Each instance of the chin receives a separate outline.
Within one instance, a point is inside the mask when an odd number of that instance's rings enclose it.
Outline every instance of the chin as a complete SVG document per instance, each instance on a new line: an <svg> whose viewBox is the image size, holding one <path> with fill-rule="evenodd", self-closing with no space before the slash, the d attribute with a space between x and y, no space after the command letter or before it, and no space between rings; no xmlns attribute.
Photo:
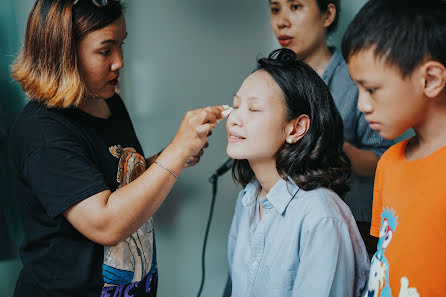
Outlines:
<svg viewBox="0 0 446 297"><path fill-rule="evenodd" d="M231 149L228 147L226 151L228 156L232 159L237 160L247 159L247 156L241 152L233 149Z"/></svg>

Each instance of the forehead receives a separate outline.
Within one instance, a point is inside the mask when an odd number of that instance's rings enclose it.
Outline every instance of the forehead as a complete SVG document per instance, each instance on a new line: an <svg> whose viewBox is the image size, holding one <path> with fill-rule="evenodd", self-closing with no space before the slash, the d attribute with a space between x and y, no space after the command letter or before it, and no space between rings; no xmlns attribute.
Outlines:
<svg viewBox="0 0 446 297"><path fill-rule="evenodd" d="M282 99L282 92L280 88L273 78L270 74L263 70L258 70L247 77L237 93L237 96L241 99L246 99L254 97L261 101L267 101L270 99L277 98Z"/></svg>
<svg viewBox="0 0 446 297"><path fill-rule="evenodd" d="M385 73L398 73L401 77L401 73L398 67L387 62L385 57L381 56L377 56L374 47L369 47L371 48L363 49L350 55L348 61L348 67L351 75L353 79L357 81L365 78L366 77L372 77L381 75Z"/></svg>
<svg viewBox="0 0 446 297"><path fill-rule="evenodd" d="M110 40L113 41L121 41L126 35L126 23L125 19L122 15L121 17L108 25L104 27L97 30L92 31L88 33L84 36L83 41L88 41L94 43L99 43Z"/></svg>

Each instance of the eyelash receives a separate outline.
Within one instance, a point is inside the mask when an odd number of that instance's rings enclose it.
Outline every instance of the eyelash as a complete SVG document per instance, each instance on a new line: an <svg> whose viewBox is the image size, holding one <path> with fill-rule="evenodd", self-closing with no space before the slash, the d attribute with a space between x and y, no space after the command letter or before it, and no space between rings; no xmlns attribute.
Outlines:
<svg viewBox="0 0 446 297"><path fill-rule="evenodd" d="M110 54L110 50L106 50L104 51L100 51L99 53L104 56L108 56Z"/></svg>

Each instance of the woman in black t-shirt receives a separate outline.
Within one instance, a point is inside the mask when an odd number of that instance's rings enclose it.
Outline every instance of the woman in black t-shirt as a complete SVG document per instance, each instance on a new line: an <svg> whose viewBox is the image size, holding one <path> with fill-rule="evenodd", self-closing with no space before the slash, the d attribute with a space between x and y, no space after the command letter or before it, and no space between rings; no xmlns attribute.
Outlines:
<svg viewBox="0 0 446 297"><path fill-rule="evenodd" d="M122 4L117 0L37 0L29 16L23 48L12 68L12 77L20 83L30 100L16 121L11 133L10 146L11 163L17 179L17 194L21 207L25 236L20 252L23 265L16 287L15 296L156 296L157 272L154 231L151 217L163 202L183 168L197 163L207 143L207 136L222 116L223 106L208 107L188 112L171 142L161 153L146 160L123 102L115 91L123 61L122 43L127 34Z"/></svg>

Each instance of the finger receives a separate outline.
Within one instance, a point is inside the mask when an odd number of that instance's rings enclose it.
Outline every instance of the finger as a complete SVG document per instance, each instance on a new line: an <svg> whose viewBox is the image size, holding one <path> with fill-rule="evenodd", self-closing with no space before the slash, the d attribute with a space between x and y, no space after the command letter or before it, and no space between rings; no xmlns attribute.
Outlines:
<svg viewBox="0 0 446 297"><path fill-rule="evenodd" d="M201 157L193 157L189 158L186 162L184 166L186 168L191 167L195 165L199 162L200 158Z"/></svg>
<svg viewBox="0 0 446 297"><path fill-rule="evenodd" d="M198 153L191 157L194 158L199 158L204 154L204 150L202 148Z"/></svg>
<svg viewBox="0 0 446 297"><path fill-rule="evenodd" d="M204 124L197 127L196 130L197 135L201 137L203 136L207 136L210 131L215 128L215 124L209 123L205 124Z"/></svg>
<svg viewBox="0 0 446 297"><path fill-rule="evenodd" d="M218 121L219 120L223 119L222 112L228 108L228 106L226 105L222 105L218 106L209 106L204 108L205 110L208 114L208 121L213 123Z"/></svg>

